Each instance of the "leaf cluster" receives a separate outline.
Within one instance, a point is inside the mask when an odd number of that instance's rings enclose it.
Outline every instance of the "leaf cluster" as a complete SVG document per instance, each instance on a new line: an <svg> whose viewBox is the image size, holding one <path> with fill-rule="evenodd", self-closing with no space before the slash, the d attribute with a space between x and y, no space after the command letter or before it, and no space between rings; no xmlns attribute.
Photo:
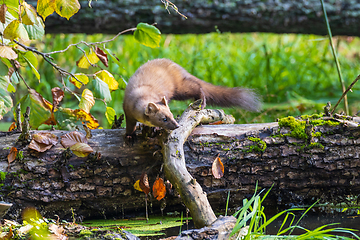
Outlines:
<svg viewBox="0 0 360 240"><path fill-rule="evenodd" d="M37 129L41 124L56 125L61 129L72 129L81 122L86 123L91 130L99 127L98 121L89 113L95 103L95 99L105 103L106 109L105 115L111 125L116 114L115 110L106 105L111 101L111 92L126 86L126 82L122 77L119 81L109 71L98 65L98 61L108 68L108 60L112 61L122 67L115 55L106 47L106 43L113 41L118 36L129 31L133 31L135 40L149 47L159 47L161 32L154 26L144 23L139 23L137 27L123 31L112 39L101 42L93 43L82 42L72 45L77 47L83 54L76 64L79 69L99 68L100 70L87 74L81 72L73 73L67 71L56 64L50 55L57 54L64 54L71 46L63 50L47 53L43 53L30 46L32 40L40 40L44 34L44 19L54 12L67 19L79 11L80 7L78 0L39 0L36 9L23 0L4 0L0 8L0 31L1 35L0 52L0 119L14 107L11 95L17 91L18 83L23 82L26 86L28 91L19 101L21 113L25 113L25 108L30 107L30 127ZM29 67L32 71L34 77L40 82L47 81L38 71L39 64L37 55L41 57L60 73L60 87L53 88L53 94L61 92L61 98L53 95L53 103L51 103L29 85L19 71L24 67ZM69 92L79 100L78 109L61 108L59 104L64 96L64 92ZM78 46L83 43L88 49L84 50ZM69 84L74 85L77 90L73 91ZM81 95L78 91L82 91Z"/></svg>

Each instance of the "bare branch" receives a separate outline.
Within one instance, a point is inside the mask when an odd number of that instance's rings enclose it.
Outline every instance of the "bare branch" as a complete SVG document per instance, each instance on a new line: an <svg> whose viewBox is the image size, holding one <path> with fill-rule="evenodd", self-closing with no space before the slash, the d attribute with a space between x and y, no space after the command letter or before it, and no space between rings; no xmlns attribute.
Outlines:
<svg viewBox="0 0 360 240"><path fill-rule="evenodd" d="M49 59L51 58L48 53L43 53L39 51L35 48L27 46L15 40L13 40L14 42L26 50L31 51L43 57L45 61L46 61L56 69L59 73L64 75L68 75L72 77L77 80L77 81L83 85L83 83L73 74L60 67L54 63Z"/></svg>
<svg viewBox="0 0 360 240"><path fill-rule="evenodd" d="M110 39L99 42L96 42L88 43L84 41L81 41L77 43L68 45L65 49L57 51L53 51L45 54L50 55L58 53L62 53L66 51L71 47L73 46L77 46L81 44L83 44L89 47L92 45L98 45L106 43L113 41L119 36L127 32L134 31L137 29L136 28L132 28L125 30L121 32L120 32L112 38Z"/></svg>
<svg viewBox="0 0 360 240"><path fill-rule="evenodd" d="M170 12L168 8L169 6L177 12L175 13L177 13L184 18L187 19L187 17L183 14L179 12L177 6L168 0L161 0L161 1L165 6L165 8L168 12L170 15Z"/></svg>

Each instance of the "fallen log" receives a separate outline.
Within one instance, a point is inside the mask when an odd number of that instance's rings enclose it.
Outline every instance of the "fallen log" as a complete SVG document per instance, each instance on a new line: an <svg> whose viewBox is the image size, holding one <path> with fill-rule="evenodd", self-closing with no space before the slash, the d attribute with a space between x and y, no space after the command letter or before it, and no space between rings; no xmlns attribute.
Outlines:
<svg viewBox="0 0 360 240"><path fill-rule="evenodd" d="M256 182L260 188L268 188L274 185L264 205L275 205L310 204L319 199L323 202L346 202L350 195L355 200L360 193L360 182L359 173L360 163L359 152L360 148L359 129L345 122L334 124L325 122L312 127L310 132L313 136L311 140L293 137L296 130L283 126L279 127L278 123L234 125L205 125L196 127L184 145L184 151L187 169L204 190L213 209L218 210L225 208L227 195L230 190L230 206L241 206L242 198L253 195ZM7 174L1 182L0 200L13 204L6 217L16 219L21 216L21 210L34 205L44 216L53 218L57 215L65 219L71 219L74 213L78 219L100 217L120 217L143 213L145 208L144 193L134 189L133 185L143 172L148 173L150 186L159 175L163 177L161 148L157 138L141 138L131 147L123 142L124 129L108 130L92 130L93 137L89 141L89 145L97 152L81 159L72 154L66 157L64 147L58 143L45 153L39 153L29 149L27 145L20 145L16 143L19 133L0 133L0 171ZM185 210L177 193L169 188L165 200L158 201L150 197L150 212ZM224 176L217 180L212 176L211 165L218 154L225 167ZM16 146L22 157L9 164L7 158L12 146ZM67 131L51 131L58 136L65 135ZM31 131L32 135L40 131Z"/></svg>

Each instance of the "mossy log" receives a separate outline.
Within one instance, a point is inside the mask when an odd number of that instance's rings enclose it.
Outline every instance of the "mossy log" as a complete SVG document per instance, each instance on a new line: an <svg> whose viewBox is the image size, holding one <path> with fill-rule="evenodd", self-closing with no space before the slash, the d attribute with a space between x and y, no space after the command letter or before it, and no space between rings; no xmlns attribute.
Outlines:
<svg viewBox="0 0 360 240"><path fill-rule="evenodd" d="M320 2L316 0L295 1L289 0L276 1L272 0L264 0L241 1L235 0L213 1L205 1L201 0L185 1L175 0L171 1L177 6L180 12L188 17L186 20L169 7L169 14L160 0L149 0L145 1L135 0L114 0L110 1L99 0L91 2L91 9L88 1L81 1L81 10L68 20L60 17L55 13L46 18L45 24L47 33L108 33L115 34L123 30L134 27L140 22L145 22L150 24L157 23L157 27L164 33L182 34L187 33L204 33L213 32L217 29L223 32L258 32L291 33L326 35L327 31ZM360 20L360 5L358 0L324 0L333 35L359 36ZM35 6L37 1L29 1Z"/></svg>
<svg viewBox="0 0 360 240"><path fill-rule="evenodd" d="M257 182L260 189L273 187L265 205L312 204L318 199L322 202L347 201L351 195L355 201L360 193L360 179L359 175L360 163L360 128L341 123L335 126L325 125L313 127L314 136L312 145L306 140L293 138L287 134L292 131L286 127L279 129L278 122L263 124L227 125L205 125L196 127L183 146L188 171L205 192L214 211L225 208L227 195L230 190L230 206L240 206L243 198L252 196ZM98 154L92 154L82 159L71 154L69 158L64 157L64 148L59 143L44 153L38 153L16 143L19 133L0 133L0 171L7 172L5 179L1 183L0 200L14 204L5 217L15 219L21 217L21 209L34 205L44 216L53 218L57 215L63 218L71 218L73 213L80 219L96 217L120 217L143 213L145 208L144 193L134 189L133 185L143 172L148 172L150 186L159 174L163 178L161 148L157 138L140 138L131 148L123 142L124 129L92 131L93 136L88 142ZM171 190L168 183L168 190L165 200L158 201L150 197L149 202L150 213L165 211L186 211L176 191ZM218 180L212 176L211 165L218 154L225 167L224 176ZM23 159L17 159L9 165L7 157L13 145L22 153ZM66 131L52 131L57 136L65 135Z"/></svg>

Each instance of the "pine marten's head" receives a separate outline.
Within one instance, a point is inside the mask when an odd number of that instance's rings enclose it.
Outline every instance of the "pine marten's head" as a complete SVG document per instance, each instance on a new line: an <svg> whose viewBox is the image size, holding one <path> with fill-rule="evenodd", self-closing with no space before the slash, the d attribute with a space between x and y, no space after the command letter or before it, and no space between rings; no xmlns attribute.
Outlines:
<svg viewBox="0 0 360 240"><path fill-rule="evenodd" d="M146 121L145 124L150 126L157 127L161 127L168 130L173 130L179 127L179 125L174 118L168 106L167 101L165 97L163 97L160 103L157 104L152 102L148 103L148 104L145 110Z"/></svg>

